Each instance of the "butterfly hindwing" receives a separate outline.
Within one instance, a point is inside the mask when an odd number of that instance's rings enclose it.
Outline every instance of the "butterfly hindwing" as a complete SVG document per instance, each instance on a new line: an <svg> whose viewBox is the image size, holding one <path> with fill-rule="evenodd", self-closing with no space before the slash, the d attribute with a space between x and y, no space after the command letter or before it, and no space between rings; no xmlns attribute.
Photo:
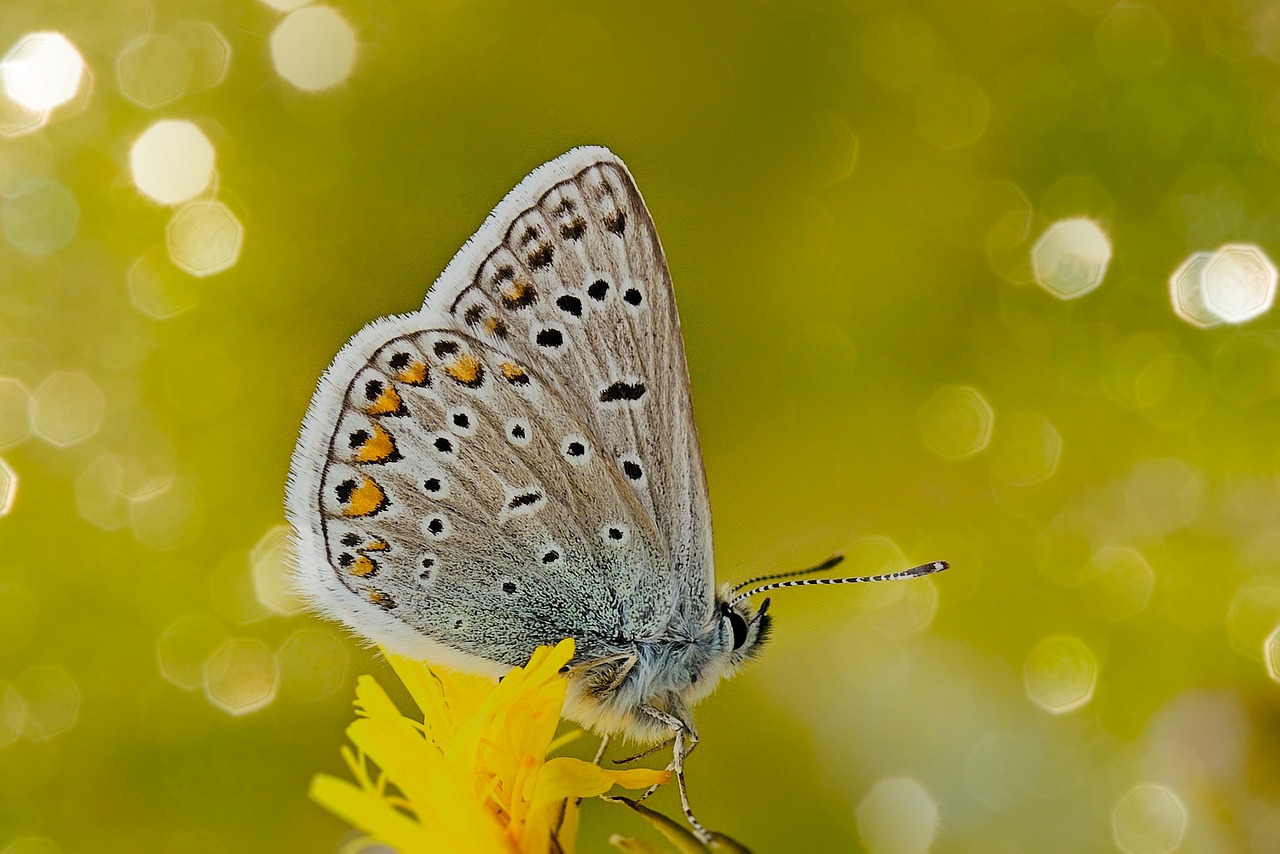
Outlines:
<svg viewBox="0 0 1280 854"><path fill-rule="evenodd" d="M609 641L659 634L678 611L696 620L711 606L712 578L709 511L671 282L651 220L626 168L605 149L577 149L535 171L509 194L436 282L420 312L376 321L351 340L324 376L311 405L291 468L288 507L298 536L300 585L322 608L363 634L397 650L468 669L493 671L525 661L535 646L577 636L580 659L609 653Z"/></svg>

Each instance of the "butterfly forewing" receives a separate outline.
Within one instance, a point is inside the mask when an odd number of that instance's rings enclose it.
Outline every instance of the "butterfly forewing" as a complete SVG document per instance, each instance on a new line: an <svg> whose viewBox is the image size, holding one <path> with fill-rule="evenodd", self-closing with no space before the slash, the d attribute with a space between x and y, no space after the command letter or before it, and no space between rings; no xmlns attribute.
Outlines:
<svg viewBox="0 0 1280 854"><path fill-rule="evenodd" d="M601 157L548 182L506 226L499 243L479 263L468 286L446 303L450 315L462 328L474 330L496 347L544 367L549 382L556 383L582 422L592 430L657 527L667 549L667 566L655 569L661 583L674 582L681 591L680 604L708 609L714 580L705 482L690 402L687 370L670 276L652 221L627 169L613 157ZM428 297L428 307L444 303Z"/></svg>
<svg viewBox="0 0 1280 854"><path fill-rule="evenodd" d="M710 608L713 579L708 506L678 320L667 267L648 212L624 166L605 149L578 149L538 169L508 195L432 288L422 310L366 326L340 353L315 394L291 469L288 509L299 538L300 584L322 607L361 633L394 648L465 666L522 664L536 646L575 636L581 658L607 655L613 644L659 634L674 620L700 620Z"/></svg>

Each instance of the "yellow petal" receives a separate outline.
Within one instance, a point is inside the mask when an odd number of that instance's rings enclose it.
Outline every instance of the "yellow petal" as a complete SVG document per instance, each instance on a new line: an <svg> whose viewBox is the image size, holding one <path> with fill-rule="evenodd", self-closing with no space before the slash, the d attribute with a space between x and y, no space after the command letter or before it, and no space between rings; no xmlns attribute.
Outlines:
<svg viewBox="0 0 1280 854"><path fill-rule="evenodd" d="M402 854L430 850L431 835L420 824L391 807L388 802L343 780L325 775L316 775L311 782L310 798L339 817Z"/></svg>
<svg viewBox="0 0 1280 854"><path fill-rule="evenodd" d="M532 805L536 809L566 798L591 797L605 793L616 784L631 789L639 789L667 782L670 778L670 772L664 770L644 769L606 769L592 763L570 757L558 757L546 761L538 775L534 789L529 799Z"/></svg>
<svg viewBox="0 0 1280 854"><path fill-rule="evenodd" d="M361 675L357 680L355 704L365 717L383 720L400 719L401 715L399 710L376 680L371 675Z"/></svg>

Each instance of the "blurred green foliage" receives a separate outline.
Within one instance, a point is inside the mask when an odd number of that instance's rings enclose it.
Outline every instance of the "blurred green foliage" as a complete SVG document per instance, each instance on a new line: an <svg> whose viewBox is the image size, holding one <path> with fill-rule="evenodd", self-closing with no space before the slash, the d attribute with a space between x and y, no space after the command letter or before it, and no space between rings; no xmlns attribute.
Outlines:
<svg viewBox="0 0 1280 854"><path fill-rule="evenodd" d="M721 578L803 567L841 548L859 573L946 557L955 569L919 585L779 593L776 637L763 659L698 709L703 744L688 765L693 803L704 822L762 850L913 850L905 833L937 814L936 852L1095 851L1272 851L1280 849L1278 699L1263 646L1280 621L1280 337L1273 312L1242 326L1196 327L1173 311L1168 278L1192 254L1232 242L1280 250L1280 17L1271 3L939 2L744 2L601 4L457 0L334 4L355 35L355 67L337 86L302 92L273 66L272 42L285 13L251 1L0 0L0 50L33 32L62 32L83 56L89 75L76 97L24 133L12 102L0 115L0 373L0 480L13 506L0 523L0 846L41 837L56 851L336 851L349 831L304 797L312 773L336 772L355 674L386 669L333 626L299 613L279 582L282 479L312 385L346 338L373 317L408 310L502 194L534 166L579 143L607 144L629 163L657 221L676 282L716 521ZM198 278L173 265L174 213L134 187L130 147L158 119L190 120L216 149L216 178L202 196L242 244L226 270ZM1034 283L1033 247L1052 222L1079 216L1096 223L1110 242L1111 260L1097 289L1066 301ZM621 808L586 805L581 848L601 851L610 832L647 833ZM673 791L651 802L675 815ZM314 62L342 54L325 41Z"/></svg>

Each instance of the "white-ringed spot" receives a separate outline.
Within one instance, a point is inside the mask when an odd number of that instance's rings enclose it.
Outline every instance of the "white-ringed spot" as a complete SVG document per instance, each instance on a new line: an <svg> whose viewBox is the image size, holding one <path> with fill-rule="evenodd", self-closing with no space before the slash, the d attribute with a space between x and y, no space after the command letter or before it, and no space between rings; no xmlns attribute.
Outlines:
<svg viewBox="0 0 1280 854"><path fill-rule="evenodd" d="M560 444L560 452L562 457L571 464L575 466L584 466L590 462L592 455L592 448L586 438L578 434L569 434L564 437Z"/></svg>
<svg viewBox="0 0 1280 854"><path fill-rule="evenodd" d="M507 439L513 445L524 448L530 444L532 437L531 426L527 420L522 418L512 418L507 421L504 428Z"/></svg>
<svg viewBox="0 0 1280 854"><path fill-rule="evenodd" d="M616 547L626 545L630 538L630 532L629 527L621 523L615 522L607 524L600 529L600 535L603 542L607 545Z"/></svg>

